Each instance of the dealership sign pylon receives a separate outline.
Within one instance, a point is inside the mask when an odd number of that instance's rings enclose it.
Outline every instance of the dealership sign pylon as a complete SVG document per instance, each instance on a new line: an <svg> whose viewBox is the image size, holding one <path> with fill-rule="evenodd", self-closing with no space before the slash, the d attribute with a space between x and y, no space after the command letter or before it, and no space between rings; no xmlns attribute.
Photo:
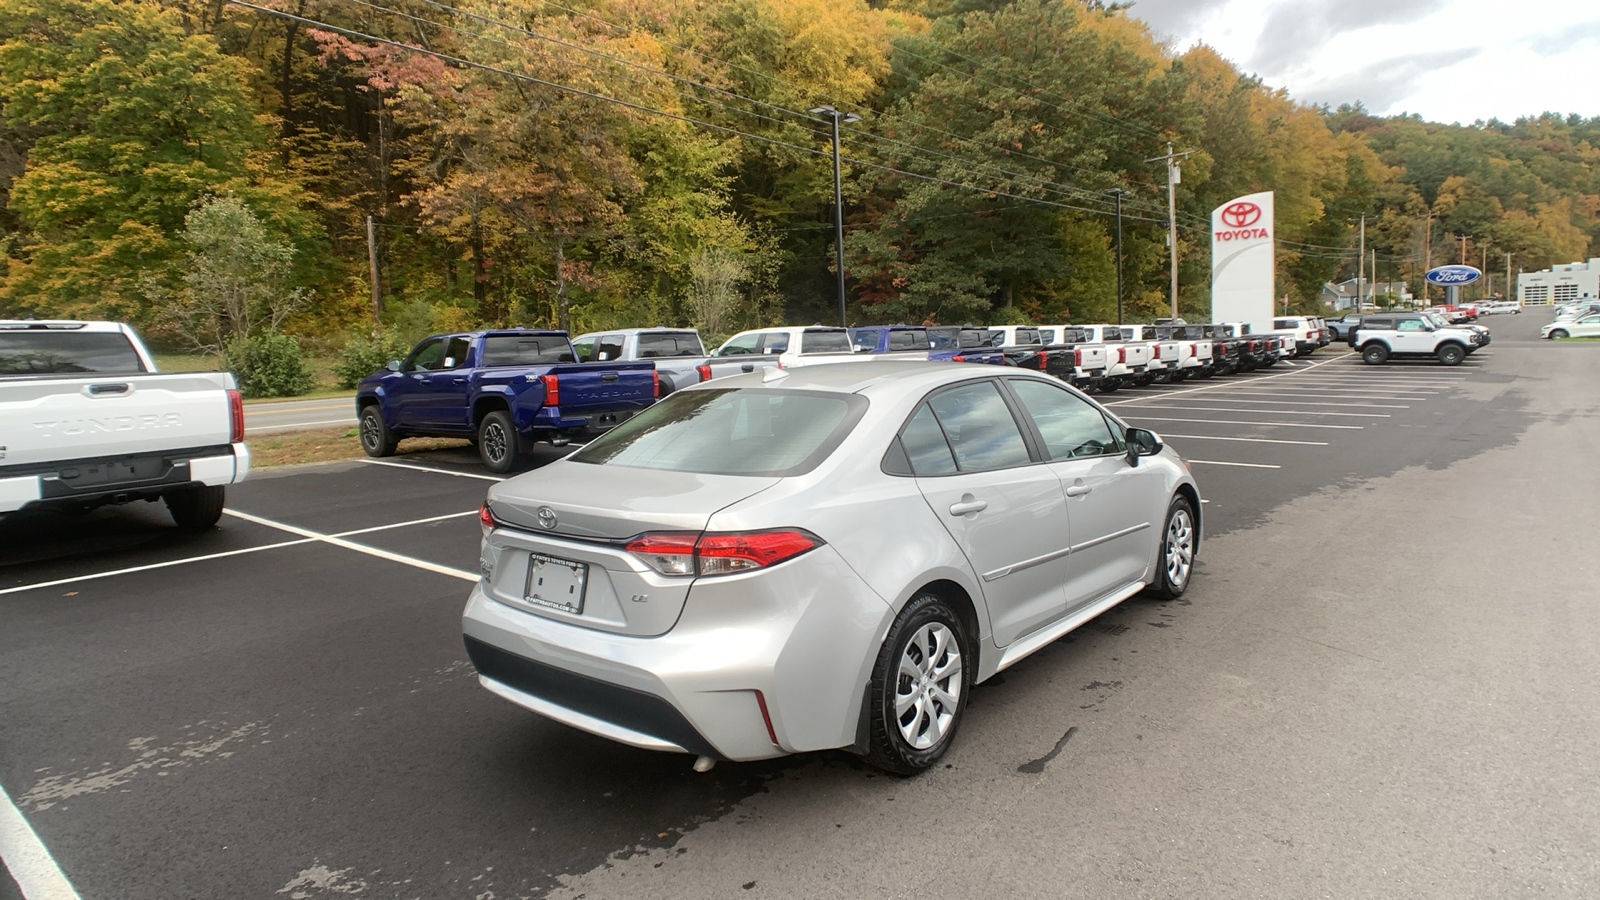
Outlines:
<svg viewBox="0 0 1600 900"><path fill-rule="evenodd" d="M1274 315L1275 275L1274 194L1268 191L1238 197L1214 209L1211 218L1212 260L1212 301L1211 322L1248 322L1258 328L1268 328Z"/></svg>

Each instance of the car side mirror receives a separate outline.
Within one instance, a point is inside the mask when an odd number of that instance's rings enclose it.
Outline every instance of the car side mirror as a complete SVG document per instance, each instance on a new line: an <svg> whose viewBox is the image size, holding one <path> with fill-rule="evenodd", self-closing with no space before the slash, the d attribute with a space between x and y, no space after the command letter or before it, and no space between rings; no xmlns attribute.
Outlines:
<svg viewBox="0 0 1600 900"><path fill-rule="evenodd" d="M386 363L385 367L388 371L397 372L401 371L402 363L400 359L391 359Z"/></svg>
<svg viewBox="0 0 1600 900"><path fill-rule="evenodd" d="M1127 460L1130 466L1137 467L1139 457L1156 455L1163 449L1163 445L1159 437L1153 432L1146 429L1131 427L1125 432L1125 440L1127 447Z"/></svg>

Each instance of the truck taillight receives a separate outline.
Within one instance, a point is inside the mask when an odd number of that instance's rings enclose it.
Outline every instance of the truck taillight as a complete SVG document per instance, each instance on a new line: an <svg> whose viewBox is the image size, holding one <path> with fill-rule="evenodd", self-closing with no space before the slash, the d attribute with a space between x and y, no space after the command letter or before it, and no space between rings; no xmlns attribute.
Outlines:
<svg viewBox="0 0 1600 900"><path fill-rule="evenodd" d="M966 361L966 360L963 354L958 354L952 357L952 361L960 363Z"/></svg>
<svg viewBox="0 0 1600 900"><path fill-rule="evenodd" d="M1161 359L1161 346L1158 344L1153 346L1152 351L1152 359Z"/></svg>
<svg viewBox="0 0 1600 900"><path fill-rule="evenodd" d="M1117 351L1118 357L1118 361L1122 363L1126 363L1126 348L1120 346Z"/></svg>
<svg viewBox="0 0 1600 900"><path fill-rule="evenodd" d="M244 441L245 427L244 411L242 404L242 396L240 390L228 390L227 395L229 407L230 429L229 443L238 443Z"/></svg>
<svg viewBox="0 0 1600 900"><path fill-rule="evenodd" d="M653 392L653 396L657 398L661 397L659 371L652 368Z"/></svg>
<svg viewBox="0 0 1600 900"><path fill-rule="evenodd" d="M823 544L821 539L805 531L795 529L741 533L666 533L644 534L629 542L624 548L663 575L688 576L712 576L730 574L764 568L793 558Z"/></svg>
<svg viewBox="0 0 1600 900"><path fill-rule="evenodd" d="M1032 363L1033 367L1040 371L1044 371L1047 366L1047 358L1045 352L1040 352L1033 358Z"/></svg>
<svg viewBox="0 0 1600 900"><path fill-rule="evenodd" d="M1082 352L1081 348L1074 348L1074 366L1082 366Z"/></svg>
<svg viewBox="0 0 1600 900"><path fill-rule="evenodd" d="M1189 354L1192 358L1197 357L1198 353L1198 344L1189 344Z"/></svg>
<svg viewBox="0 0 1600 900"><path fill-rule="evenodd" d="M560 401L559 380L557 375L553 374L547 374L539 377L545 388L545 400L544 402L546 406L558 406Z"/></svg>
<svg viewBox="0 0 1600 900"><path fill-rule="evenodd" d="M712 370L708 363L696 366L696 370L699 377L699 381L703 382L711 380L712 376Z"/></svg>

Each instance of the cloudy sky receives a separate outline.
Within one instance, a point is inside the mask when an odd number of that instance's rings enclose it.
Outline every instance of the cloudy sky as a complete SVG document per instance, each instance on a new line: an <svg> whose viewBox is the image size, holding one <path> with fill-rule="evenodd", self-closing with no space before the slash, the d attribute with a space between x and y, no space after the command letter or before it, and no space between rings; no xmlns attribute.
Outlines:
<svg viewBox="0 0 1600 900"><path fill-rule="evenodd" d="M1337 104L1359 101L1376 114L1418 113L1428 120L1465 123L1495 117L1506 121L1547 110L1600 117L1600 0L1209 0L1137 0L1131 12L1181 49L1202 41L1273 86L1286 88L1298 101Z"/></svg>

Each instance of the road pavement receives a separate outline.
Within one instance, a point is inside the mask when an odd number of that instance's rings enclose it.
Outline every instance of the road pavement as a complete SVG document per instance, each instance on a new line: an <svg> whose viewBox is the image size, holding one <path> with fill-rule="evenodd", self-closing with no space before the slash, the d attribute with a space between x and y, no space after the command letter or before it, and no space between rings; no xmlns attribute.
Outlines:
<svg viewBox="0 0 1600 900"><path fill-rule="evenodd" d="M0 525L0 786L83 898L932 897L1591 897L1600 881L1599 629L1590 532L1600 431L1593 395L1600 345L1539 343L1537 314L1494 319L1495 343L1457 368L1408 363L1367 368L1335 347L1294 368L1104 397L1120 415L1161 432L1191 460L1207 502L1200 571L1181 602L1134 599L978 688L948 765L910 780L882 776L842 751L692 773L687 758L627 749L532 716L478 688L459 641L459 612L477 567L475 509L491 479L461 450L272 471L232 490L224 526L194 538L175 534L159 507L142 505L70 519L39 515Z"/></svg>
<svg viewBox="0 0 1600 900"><path fill-rule="evenodd" d="M357 423L353 396L315 400L293 400L266 402L253 402L245 404L246 436L310 429L331 428L341 426L355 427Z"/></svg>

